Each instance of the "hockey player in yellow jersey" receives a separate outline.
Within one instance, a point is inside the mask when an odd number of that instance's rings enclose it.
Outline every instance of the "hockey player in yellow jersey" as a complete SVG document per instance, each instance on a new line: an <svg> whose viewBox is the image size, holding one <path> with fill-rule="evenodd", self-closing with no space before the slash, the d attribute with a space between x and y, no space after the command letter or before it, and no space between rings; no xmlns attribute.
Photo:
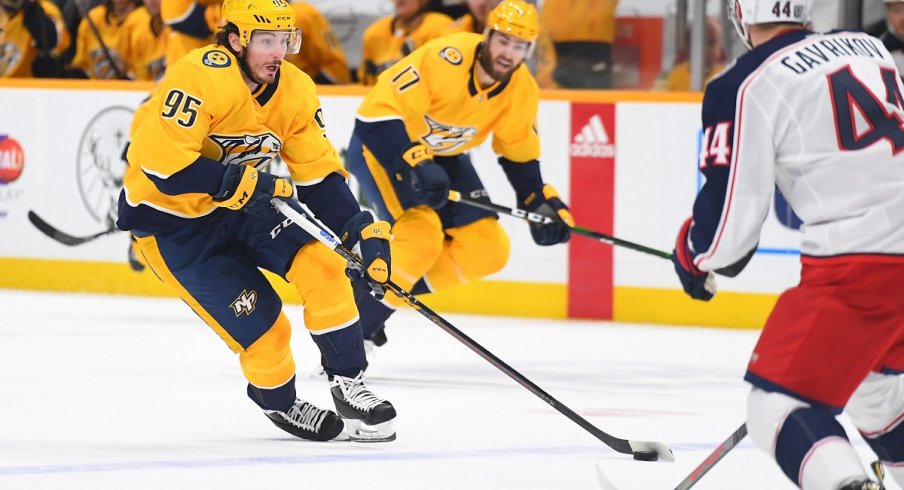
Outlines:
<svg viewBox="0 0 904 490"><path fill-rule="evenodd" d="M11 77L58 76L58 74L37 72L33 71L33 62L42 53L58 56L69 47L70 39L59 9L51 0L0 0L0 78Z"/></svg>
<svg viewBox="0 0 904 490"><path fill-rule="evenodd" d="M389 225L361 211L348 186L338 154L325 135L324 119L311 78L289 63L282 63L286 54L296 52L301 40L292 9L282 0L228 0L222 5L225 24L216 34L217 44L194 50L172 65L150 99L135 113L117 226L132 232L149 267L169 286L236 352L248 383L246 392L274 424L297 437L323 441L349 437L355 440L382 441L395 439L392 423L396 413L391 403L373 394L364 384L363 374L366 364L361 328L343 259L276 211L270 202L273 197L296 203L291 182L260 170L279 154L289 168L296 198L304 202L319 220L336 232L349 247L359 244L366 272L348 274L366 288L379 290L390 274ZM259 268L280 276L296 287L304 305L304 323L319 348L338 414L296 398L295 366L290 348L291 329L279 298Z"/></svg>
<svg viewBox="0 0 904 490"><path fill-rule="evenodd" d="M383 17L369 26L363 34L362 58L358 68L358 80L365 85L376 84L377 76L399 60L427 42L440 36L452 19L444 14L426 11L428 0L393 0L396 15Z"/></svg>
<svg viewBox="0 0 904 490"><path fill-rule="evenodd" d="M319 84L350 84L351 78L344 51L341 44L336 37L326 17L314 6L302 1L295 1L290 4L295 11L297 25L303 34L304 40L298 54L287 56L286 60L294 64L310 76Z"/></svg>
<svg viewBox="0 0 904 490"><path fill-rule="evenodd" d="M540 147L536 124L539 90L523 61L529 54L537 37L538 23L535 7L520 0L505 0L489 14L486 34L459 33L431 41L383 73L358 110L355 128L348 149L347 164L380 217L393 223L393 281L416 294L442 290L496 273L508 262L509 238L497 221L497 214L446 201L450 188L474 199L487 200L489 196L473 167L466 151L482 143L492 132L493 147L523 209L559 217L553 224L531 224L532 237L540 246L567 242L573 218L553 187L543 181L539 167ZM382 324L400 304L395 297L378 301L363 289L355 292L366 338L380 346L385 340Z"/></svg>

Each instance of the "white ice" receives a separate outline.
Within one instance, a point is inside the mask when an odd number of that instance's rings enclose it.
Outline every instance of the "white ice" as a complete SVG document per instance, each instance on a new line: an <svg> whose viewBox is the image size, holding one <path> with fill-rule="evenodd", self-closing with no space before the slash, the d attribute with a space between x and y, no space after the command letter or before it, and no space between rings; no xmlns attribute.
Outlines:
<svg viewBox="0 0 904 490"><path fill-rule="evenodd" d="M245 395L245 384L236 355L180 301L164 299L0 291L0 489L396 489L599 489L597 466L620 489L672 489L742 422L747 388L741 377L758 332L593 322L445 315L453 324L601 430L624 439L662 441L674 449L675 463L637 461L617 453L418 314L410 311L395 315L387 329L389 343L378 350L368 374L370 388L396 405L398 440L385 444L315 443L298 440L276 428ZM795 489L772 462L745 440L696 484L695 489ZM325 379L310 377L320 359L302 324L300 306L289 305L300 396L326 407L332 404ZM851 437L864 462L875 456L848 425Z"/></svg>

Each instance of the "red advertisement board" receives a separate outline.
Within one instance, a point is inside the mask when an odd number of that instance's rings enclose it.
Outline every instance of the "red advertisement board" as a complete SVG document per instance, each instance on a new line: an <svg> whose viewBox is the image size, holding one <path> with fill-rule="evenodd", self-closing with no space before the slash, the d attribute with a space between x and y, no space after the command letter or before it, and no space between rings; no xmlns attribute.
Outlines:
<svg viewBox="0 0 904 490"><path fill-rule="evenodd" d="M582 227L612 235L614 208L614 182L616 129L614 104L596 104L572 103L569 153L571 167L570 188L571 210L577 224ZM612 319L613 305L613 247L586 237L573 235L569 243L568 316L575 318Z"/></svg>

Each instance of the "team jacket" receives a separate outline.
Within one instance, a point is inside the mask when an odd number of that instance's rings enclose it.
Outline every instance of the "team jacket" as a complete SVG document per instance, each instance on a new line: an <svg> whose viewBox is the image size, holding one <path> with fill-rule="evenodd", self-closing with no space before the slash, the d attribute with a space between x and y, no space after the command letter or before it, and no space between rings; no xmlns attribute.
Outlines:
<svg viewBox="0 0 904 490"><path fill-rule="evenodd" d="M540 148L536 125L539 91L535 81L525 66L518 67L509 79L481 90L476 79L475 68L476 58L483 36L471 33L461 33L440 38L430 42L403 59L380 76L376 85L365 98L357 113L358 123L376 123L395 120L401 121L407 133L399 138L386 138L381 144L399 146L395 148L373 148L373 143L368 147L385 166L391 164L384 155L400 155L405 148L400 146L412 140L428 145L434 155L457 155L480 144L492 133L494 152L514 162L528 162L539 158Z"/></svg>
<svg viewBox="0 0 904 490"><path fill-rule="evenodd" d="M296 24L302 32L303 40L299 53L287 56L286 60L293 63L314 79L317 83L338 84L346 84L350 82L350 74L345 54L328 21L317 8L304 2L292 2L291 6L295 11Z"/></svg>
<svg viewBox="0 0 904 490"><path fill-rule="evenodd" d="M42 0L27 6L11 15L0 11L0 77L32 77L31 64L39 49L49 49L58 56L69 47L70 39L59 9L52 1ZM31 8L37 11L25 12ZM46 36L41 36L46 28ZM37 37L32 31L38 32Z"/></svg>
<svg viewBox="0 0 904 490"><path fill-rule="evenodd" d="M377 20L364 31L363 38L362 59L358 69L358 77L360 82L366 85L373 85L376 81L377 76L399 60L427 42L442 35L443 29L453 20L446 15L427 11L417 26L410 31L404 31L396 27L395 17L389 16Z"/></svg>
<svg viewBox="0 0 904 490"><path fill-rule="evenodd" d="M696 266L705 272L738 265L757 245L762 225L767 216L776 185L803 222L802 254L823 257L851 254L904 254L904 127L904 90L892 57L879 40L862 33L839 32L822 35L804 30L783 34L745 54L706 86L702 111L703 138L699 165L707 180L695 202L690 240Z"/></svg>
<svg viewBox="0 0 904 490"><path fill-rule="evenodd" d="M312 80L291 63L283 63L276 81L251 93L242 79L236 59L225 49L211 45L191 52L170 67L154 94L136 113L131 130L132 141L127 154L128 168L125 176L119 223L121 228L153 231L184 223L186 219L197 219L215 211L232 212L214 206L211 195L217 192L223 171L219 170L219 176L211 174L209 160L198 160L202 156L225 165L252 165L261 169L279 154L287 165L294 183L301 186L316 185L333 173L338 174L343 185L347 174L343 169L338 154L325 135L322 113ZM192 192L179 192L172 189L192 185Z"/></svg>

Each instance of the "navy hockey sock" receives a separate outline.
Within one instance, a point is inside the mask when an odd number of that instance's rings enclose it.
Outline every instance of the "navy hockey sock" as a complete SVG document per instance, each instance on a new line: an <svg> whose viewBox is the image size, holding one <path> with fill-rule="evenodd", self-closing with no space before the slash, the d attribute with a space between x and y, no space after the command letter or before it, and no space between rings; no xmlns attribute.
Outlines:
<svg viewBox="0 0 904 490"><path fill-rule="evenodd" d="M790 480L800 486L798 479L804 458L810 451L816 443L828 437L835 436L848 440L844 430L833 415L827 411L814 408L801 408L790 413L782 426L776 441L775 456L777 462L782 470Z"/></svg>
<svg viewBox="0 0 904 490"><path fill-rule="evenodd" d="M362 332L365 339L372 340L375 333L383 328L386 321L395 311L378 300L368 293L356 290L355 298L356 304L359 314Z"/></svg>
<svg viewBox="0 0 904 490"><path fill-rule="evenodd" d="M367 365L363 343L362 331L358 323L327 333L316 335L312 334L313 339L320 349L323 368L328 374L349 377L353 377L365 369Z"/></svg>
<svg viewBox="0 0 904 490"><path fill-rule="evenodd" d="M249 383L247 387L247 394L257 405L266 410L276 410L284 412L288 410L294 403L296 398L295 381L295 375L290 380L281 386L270 389L257 387Z"/></svg>
<svg viewBox="0 0 904 490"><path fill-rule="evenodd" d="M861 434L869 445L877 455L879 460L886 463L899 463L904 462L904 423L899 423L897 426L886 432L876 435L868 435L861 432Z"/></svg>

